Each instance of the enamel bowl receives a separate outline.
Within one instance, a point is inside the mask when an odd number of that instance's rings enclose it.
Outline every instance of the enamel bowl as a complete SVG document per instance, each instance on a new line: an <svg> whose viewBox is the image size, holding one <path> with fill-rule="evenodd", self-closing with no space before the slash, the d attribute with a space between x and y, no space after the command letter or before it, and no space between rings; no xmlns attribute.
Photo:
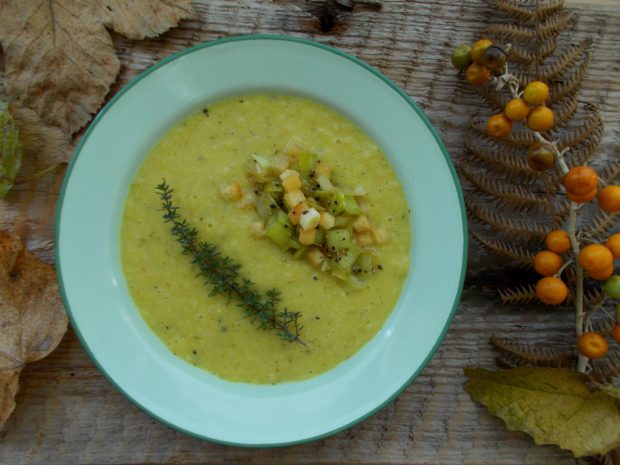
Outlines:
<svg viewBox="0 0 620 465"><path fill-rule="evenodd" d="M402 392L423 369L441 342L454 315L463 284L466 262L466 226L461 189L445 147L424 114L402 90L372 67L336 49L304 40L278 36L242 36L201 44L170 57L141 74L116 94L91 124L74 154L60 194L56 223L56 260L62 295L74 328L86 350L103 374L129 400L160 421L190 435L222 443L246 446L278 446L310 441L338 432L369 416ZM233 96L268 92L298 95L324 103L355 122L380 145L402 182L411 211L412 242L410 271L398 303L379 333L353 357L326 373L306 381L269 385L253 385L224 381L174 356L145 324L132 301L121 269L119 240L122 211L130 182L150 148L172 125L207 104Z"/></svg>

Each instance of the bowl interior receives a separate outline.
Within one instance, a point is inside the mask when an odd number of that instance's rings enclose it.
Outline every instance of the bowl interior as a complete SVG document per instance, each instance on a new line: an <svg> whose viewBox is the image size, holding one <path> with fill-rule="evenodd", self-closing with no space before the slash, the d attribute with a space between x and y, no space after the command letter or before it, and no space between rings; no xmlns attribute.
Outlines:
<svg viewBox="0 0 620 465"><path fill-rule="evenodd" d="M61 192L57 220L57 264L63 297L74 326L86 350L109 380L131 401L161 421L189 434L224 443L257 446L290 444L315 439L343 429L377 410L401 391L419 373L441 341L456 308L464 276L466 253L466 232L461 191L445 148L423 114L403 92L372 68L342 52L307 41L275 36L245 36L203 44L172 56L135 79L112 99L91 125L77 149ZM131 299L121 270L119 236L124 200L134 174L153 145L173 124L207 104L232 96L271 92L303 96L326 104L358 124L380 145L400 178L411 209L412 243L409 274L399 301L383 328L360 352L331 371L306 381L267 386L226 382L175 357L147 327Z"/></svg>

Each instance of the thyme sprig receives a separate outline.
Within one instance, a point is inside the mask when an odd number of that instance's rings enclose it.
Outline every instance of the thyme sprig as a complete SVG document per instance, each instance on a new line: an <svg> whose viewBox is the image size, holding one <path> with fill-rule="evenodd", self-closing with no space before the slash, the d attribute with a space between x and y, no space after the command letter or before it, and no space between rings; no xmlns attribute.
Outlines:
<svg viewBox="0 0 620 465"><path fill-rule="evenodd" d="M210 296L221 295L238 301L238 306L243 308L246 316L256 323L258 329L274 330L276 334L285 341L305 344L300 338L300 333L303 327L299 324L300 312L292 312L285 308L279 311L280 292L274 288L267 290L264 295L255 289L252 281L239 275L240 265L229 258L222 255L215 245L199 241L197 229L189 224L187 220L180 216L178 206L174 205L172 199L173 189L163 180L161 184L157 185L156 190L162 202L163 218L166 223L171 223L170 231L182 248L183 254L192 256L191 263L197 266L199 270L198 276L205 278L205 283L211 286Z"/></svg>

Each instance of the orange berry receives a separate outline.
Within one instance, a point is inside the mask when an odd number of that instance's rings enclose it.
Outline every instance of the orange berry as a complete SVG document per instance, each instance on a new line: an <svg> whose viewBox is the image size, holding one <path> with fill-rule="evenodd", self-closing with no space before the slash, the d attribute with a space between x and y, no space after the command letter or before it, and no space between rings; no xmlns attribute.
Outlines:
<svg viewBox="0 0 620 465"><path fill-rule="evenodd" d="M581 249L579 256L579 261L582 267L589 273L602 273L610 267L613 267L613 256L609 249L600 244L591 244Z"/></svg>
<svg viewBox="0 0 620 465"><path fill-rule="evenodd" d="M538 298L543 302L550 305L557 305L563 302L568 297L568 289L564 282L560 278L554 277L544 277L537 282L535 291Z"/></svg>
<svg viewBox="0 0 620 465"><path fill-rule="evenodd" d="M466 71L466 79L470 84L475 85L482 85L489 78L491 73L488 69L483 66L476 63L471 63L473 64L469 65Z"/></svg>
<svg viewBox="0 0 620 465"><path fill-rule="evenodd" d="M603 357L608 351L608 343L599 333L591 332L585 332L578 337L577 344L579 351L585 356L592 359L597 359Z"/></svg>
<svg viewBox="0 0 620 465"><path fill-rule="evenodd" d="M557 254L550 251L546 250L544 251L538 252L534 258L534 268L540 275L545 276L552 276L556 274L559 270L563 264L562 258Z"/></svg>
<svg viewBox="0 0 620 465"><path fill-rule="evenodd" d="M611 332L611 335L613 339L614 339L616 343L620 344L620 323L617 323L613 328Z"/></svg>
<svg viewBox="0 0 620 465"><path fill-rule="evenodd" d="M544 171L553 168L556 162L556 155L557 149L552 144L536 142L529 147L527 155L527 162L529 167L538 171Z"/></svg>
<svg viewBox="0 0 620 465"><path fill-rule="evenodd" d="M603 270L599 271L587 271L588 276L593 279L595 280L602 281L606 280L611 277L614 272L614 268L612 264L609 267Z"/></svg>
<svg viewBox="0 0 620 465"><path fill-rule="evenodd" d="M610 250L615 259L620 259L620 233L615 233L608 238L605 244L605 248L606 247Z"/></svg>
<svg viewBox="0 0 620 465"><path fill-rule="evenodd" d="M549 108L545 106L537 106L529 112L526 120L526 124L528 128L534 131L539 132L543 132L548 130L552 128L554 123L554 115L553 111Z"/></svg>
<svg viewBox="0 0 620 465"><path fill-rule="evenodd" d="M568 193L571 193L575 195L583 195L591 192L592 190L597 188L599 179L595 170L587 166L578 166L569 170L567 174L564 177L562 182Z"/></svg>
<svg viewBox="0 0 620 465"><path fill-rule="evenodd" d="M540 81L533 81L526 86L523 93L523 99L528 103L532 105L539 105L543 104L549 95L549 87L544 82Z"/></svg>
<svg viewBox="0 0 620 465"><path fill-rule="evenodd" d="M545 244L547 249L558 254L564 253L570 250L571 246L570 239L568 233L562 230L554 230L547 235L545 240Z"/></svg>
<svg viewBox="0 0 620 465"><path fill-rule="evenodd" d="M607 186L602 189L599 194L598 199L599 206L604 210L611 213L614 212L620 212L620 186L616 185Z"/></svg>
<svg viewBox="0 0 620 465"><path fill-rule="evenodd" d="M471 50L471 57L474 63L481 65L483 57L486 51L493 43L490 39L482 39L477 41L472 45Z"/></svg>
<svg viewBox="0 0 620 465"><path fill-rule="evenodd" d="M505 105L504 112L507 117L514 122L521 121L526 118L530 111L530 107L524 99L520 98L516 98L511 100Z"/></svg>
<svg viewBox="0 0 620 465"><path fill-rule="evenodd" d="M491 116L487 121L486 128L486 134L492 137L498 138L502 138L507 136L511 132L512 128L512 122L502 113Z"/></svg>
<svg viewBox="0 0 620 465"><path fill-rule="evenodd" d="M567 193L568 198L572 201L576 203L586 203L592 200L596 197L597 192L597 188L595 188L591 191L585 194L579 195L570 193Z"/></svg>

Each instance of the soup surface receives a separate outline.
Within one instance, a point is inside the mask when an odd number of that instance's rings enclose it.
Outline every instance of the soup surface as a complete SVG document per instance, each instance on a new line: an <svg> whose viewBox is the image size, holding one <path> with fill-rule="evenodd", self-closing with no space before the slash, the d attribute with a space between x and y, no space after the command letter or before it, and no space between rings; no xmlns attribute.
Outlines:
<svg viewBox="0 0 620 465"><path fill-rule="evenodd" d="M121 236L122 265L131 295L144 320L173 353L191 363L227 380L251 383L274 383L305 379L327 371L354 354L377 333L396 304L409 268L410 231L409 212L401 185L378 146L351 121L321 104L303 98L275 95L253 95L219 102L185 119L165 134L148 155L132 182L124 209ZM257 219L256 212L222 200L217 193L221 185L237 180L246 190L251 188L244 169L253 154L279 154L290 140L317 154L320 160L333 166L334 178L343 186L363 186L368 192L366 199L370 220L389 232L389 242L376 248L382 270L375 272L362 289L352 289L329 275L282 251L267 238L253 237L248 231L248 225ZM200 239L217 245L222 253L241 264L241 275L251 279L261 291L274 287L281 291L281 306L301 313L302 338L307 345L285 342L272 332L258 329L236 304L221 296L210 296L189 257L183 254L163 221L160 200L154 188L164 179L174 190L174 200L182 216L198 229Z"/></svg>

